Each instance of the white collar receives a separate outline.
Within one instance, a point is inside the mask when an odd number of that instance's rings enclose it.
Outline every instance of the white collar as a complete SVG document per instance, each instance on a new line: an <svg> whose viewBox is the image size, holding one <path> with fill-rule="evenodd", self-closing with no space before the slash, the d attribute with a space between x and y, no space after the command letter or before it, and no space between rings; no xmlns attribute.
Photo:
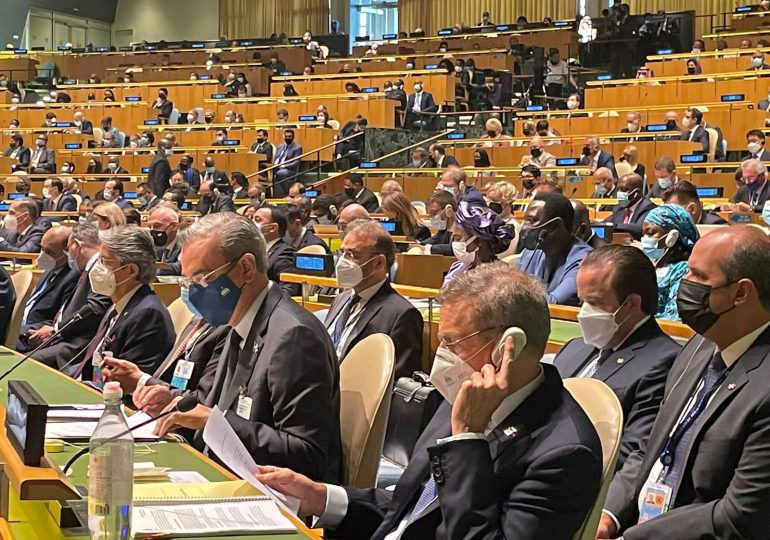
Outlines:
<svg viewBox="0 0 770 540"><path fill-rule="evenodd" d="M385 284L386 279L382 279L384 280L379 281L373 285L357 293L353 293L358 295L361 300L365 303L369 301L381 288Z"/></svg>
<svg viewBox="0 0 770 540"><path fill-rule="evenodd" d="M768 322L734 342L721 351L723 361L728 368L732 366L753 344L760 335L770 326L770 322Z"/></svg>
<svg viewBox="0 0 770 540"><path fill-rule="evenodd" d="M266 243L266 252L269 252L272 247L274 246L277 241L281 239L280 237Z"/></svg>
<svg viewBox="0 0 770 540"><path fill-rule="evenodd" d="M494 412L492 413L490 421L485 431L485 435L489 434L498 426L540 386L546 379L541 365L539 375L532 381L523 387L506 397Z"/></svg>
<svg viewBox="0 0 770 540"><path fill-rule="evenodd" d="M18 236L21 237L25 235L28 230L32 227L32 225L28 225L27 227L20 232L18 232Z"/></svg>
<svg viewBox="0 0 770 540"><path fill-rule="evenodd" d="M100 253L97 251L89 260L86 264L85 269L84 271L89 272L94 265L100 258Z"/></svg>
<svg viewBox="0 0 770 540"><path fill-rule="evenodd" d="M247 311L233 328L241 339L240 345L241 351L250 332L257 314L264 301L269 290L274 284L269 280L267 285L255 299Z"/></svg>
<svg viewBox="0 0 770 540"><path fill-rule="evenodd" d="M120 315L136 292L143 284L139 284L125 294L114 304L114 308L117 315Z"/></svg>

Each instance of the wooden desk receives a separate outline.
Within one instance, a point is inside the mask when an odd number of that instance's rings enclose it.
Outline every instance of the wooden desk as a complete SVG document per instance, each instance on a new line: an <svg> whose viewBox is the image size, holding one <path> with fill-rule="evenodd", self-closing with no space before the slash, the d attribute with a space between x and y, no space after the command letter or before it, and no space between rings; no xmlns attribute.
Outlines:
<svg viewBox="0 0 770 540"><path fill-rule="evenodd" d="M0 74L6 75L10 80L17 81L33 81L37 76L37 71L38 61L32 58L24 56L15 56L10 58L0 57Z"/></svg>
<svg viewBox="0 0 770 540"><path fill-rule="evenodd" d="M456 262L456 258L437 255L419 255L413 254L399 253L395 255L398 266L398 270L395 282L401 284L436 289L442 288L444 278L451 265Z"/></svg>

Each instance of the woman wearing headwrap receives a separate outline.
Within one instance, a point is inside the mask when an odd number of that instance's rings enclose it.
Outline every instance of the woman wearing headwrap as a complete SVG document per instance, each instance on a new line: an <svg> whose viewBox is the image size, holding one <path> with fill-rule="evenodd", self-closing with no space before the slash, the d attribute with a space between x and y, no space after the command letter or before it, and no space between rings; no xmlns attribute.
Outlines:
<svg viewBox="0 0 770 540"><path fill-rule="evenodd" d="M515 236L515 228L509 224L488 208L469 205L463 201L458 208L453 229L453 237L452 248L455 256L458 260L452 265L444 280L444 284L448 283L458 275L479 265L495 261L497 255L506 251Z"/></svg>
<svg viewBox="0 0 770 540"><path fill-rule="evenodd" d="M658 287L658 299L656 317L676 321L680 321L676 301L680 282L689 269L688 260L693 247L699 238L697 230L688 212L678 205L667 204L655 208L648 213L643 224L642 249L656 267Z"/></svg>

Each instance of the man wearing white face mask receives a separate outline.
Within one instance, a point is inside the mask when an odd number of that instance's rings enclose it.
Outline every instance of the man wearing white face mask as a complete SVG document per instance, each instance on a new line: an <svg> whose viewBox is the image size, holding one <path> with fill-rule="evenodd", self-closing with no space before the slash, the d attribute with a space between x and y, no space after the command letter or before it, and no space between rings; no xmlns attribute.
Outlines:
<svg viewBox="0 0 770 540"><path fill-rule="evenodd" d="M445 191L453 195L457 203L466 202L470 205L475 206L487 206L480 192L473 186L468 184L467 175L465 171L457 167L448 167L442 174L440 181L435 189Z"/></svg>
<svg viewBox="0 0 770 540"><path fill-rule="evenodd" d="M20 339L16 349L20 352L26 352L32 348L27 339L29 335L42 326L52 324L53 320L64 301L70 296L76 285L79 276L79 272L70 268L67 262L67 256L66 249L71 231L69 227L59 226L49 229L43 236L41 244L42 252L37 261L37 267L44 271L37 284L25 303L20 334Z"/></svg>
<svg viewBox="0 0 770 540"><path fill-rule="evenodd" d="M372 334L383 333L391 337L395 346L395 378L409 377L421 367L423 318L419 311L391 287L388 277L389 271L395 259L395 247L391 237L377 222L369 220L357 220L348 224L336 270L338 285L351 288L336 297L327 314L325 322L341 363L347 354L359 341Z"/></svg>
<svg viewBox="0 0 770 540"><path fill-rule="evenodd" d="M583 304L578 316L583 337L571 340L559 352L553 363L563 377L591 377L605 382L617 394L624 411L624 432L617 464L619 469L631 453L639 449L651 430L661 401L668 372L681 347L663 332L654 318L657 302L657 285L655 271L648 258L638 249L630 246L610 245L598 249L586 256L577 274L578 295Z"/></svg>
<svg viewBox="0 0 770 540"><path fill-rule="evenodd" d="M42 237L50 225L42 220L38 220L38 207L35 201L29 198L23 198L12 202L8 212L3 220L3 226L0 230L0 251L9 251L27 253L39 253Z"/></svg>
<svg viewBox="0 0 770 540"><path fill-rule="evenodd" d="M173 324L166 308L150 287L156 276L155 245L148 230L133 226L118 226L101 232L100 258L88 275L93 292L110 297L113 304L102 320L95 334L85 348L79 352L60 370L73 377L100 386L102 382L102 365L105 355L135 363L144 372L152 373L169 353L175 341Z"/></svg>
<svg viewBox="0 0 770 540"><path fill-rule="evenodd" d="M454 224L457 205L452 194L442 190L435 193L429 198L426 207L427 212L430 217L430 224L431 228L436 229L436 233L428 239L422 241L424 253L451 256L453 255L452 244L452 229Z"/></svg>
<svg viewBox="0 0 770 540"><path fill-rule="evenodd" d="M73 196L64 192L64 184L60 179L56 178L45 179L43 188L44 206L44 211L74 212L77 208L77 202Z"/></svg>
<svg viewBox="0 0 770 540"><path fill-rule="evenodd" d="M438 108L431 93L424 91L423 82L419 81L414 84L414 93L408 96L407 101L405 124L405 128L417 129L424 128L432 124L432 117L424 113L436 113Z"/></svg>
<svg viewBox="0 0 770 540"><path fill-rule="evenodd" d="M744 161L751 159L757 159L761 161L770 161L770 152L766 150L765 146L766 138L764 132L758 129L753 129L746 133L748 155L741 160Z"/></svg>
<svg viewBox="0 0 770 540"><path fill-rule="evenodd" d="M540 364L551 326L544 290L537 281L501 262L472 269L448 285L441 293L442 315L438 333L440 342L430 379L446 400L437 411L416 446L409 464L393 492L382 489L357 489L317 483L290 470L263 466L256 477L272 488L300 499L299 516L318 516L330 536L394 540L410 538L515 538L519 540L569 540L582 523L598 492L601 474L601 447L596 432L581 408L564 388L555 367Z"/></svg>
<svg viewBox="0 0 770 540"><path fill-rule="evenodd" d="M653 170L656 182L651 189L651 198L662 198L664 193L679 182L679 178L676 171L676 163L669 157L665 156L658 159L653 166Z"/></svg>
<svg viewBox="0 0 770 540"><path fill-rule="evenodd" d="M83 112L77 111L73 116L73 122L75 126L74 132L84 134L93 134L93 123L85 118Z"/></svg>

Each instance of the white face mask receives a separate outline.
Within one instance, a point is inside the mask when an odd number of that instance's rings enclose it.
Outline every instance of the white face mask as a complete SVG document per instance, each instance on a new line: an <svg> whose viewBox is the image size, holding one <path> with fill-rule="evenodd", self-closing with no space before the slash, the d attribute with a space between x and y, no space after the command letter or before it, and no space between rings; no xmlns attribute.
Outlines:
<svg viewBox="0 0 770 540"><path fill-rule="evenodd" d="M466 242L460 241L452 242L452 249L455 256L460 263L466 266L470 266L475 261L476 255L476 251L468 251L468 247L477 239L474 237L470 237Z"/></svg>
<svg viewBox="0 0 770 540"><path fill-rule="evenodd" d="M430 217L430 226L438 230L438 231L442 231L446 230L447 226L447 220L441 218L440 213Z"/></svg>
<svg viewBox="0 0 770 540"><path fill-rule="evenodd" d="M749 152L753 155L755 155L759 153L762 147L760 143L754 142L750 142L752 143L748 143L747 147Z"/></svg>
<svg viewBox="0 0 770 540"><path fill-rule="evenodd" d="M360 265L354 261L344 256L341 256L336 265L336 277L339 286L352 288L358 286L365 278L363 271L363 267L376 257L373 257Z"/></svg>
<svg viewBox="0 0 770 540"><path fill-rule="evenodd" d="M634 123L630 122L628 122L627 125L627 130L630 132L635 132L636 130L636 126Z"/></svg>
<svg viewBox="0 0 770 540"><path fill-rule="evenodd" d="M131 278L129 278L117 284L114 272L113 271L105 267L101 261L98 261L89 273L89 282L94 293L106 296L111 296L114 294L116 287ZM117 269L119 270L125 267L125 265Z"/></svg>
<svg viewBox="0 0 770 540"><path fill-rule="evenodd" d="M69 173L71 172L70 167L65 165L65 166L62 167L61 172L64 173Z"/></svg>
<svg viewBox="0 0 770 540"><path fill-rule="evenodd" d="M57 261L51 256L44 252L38 257L37 263L37 267L45 271L53 269L57 266Z"/></svg>
<svg viewBox="0 0 770 540"><path fill-rule="evenodd" d="M570 110L574 110L578 108L578 102L575 100L568 100L567 103L567 108Z"/></svg>
<svg viewBox="0 0 770 540"><path fill-rule="evenodd" d="M625 303L625 300L618 309L612 313L606 312L586 302L584 302L577 317L585 343L603 350L616 334L619 327L625 320L620 323L615 322L615 316Z"/></svg>
<svg viewBox="0 0 770 540"><path fill-rule="evenodd" d="M188 114L187 117L188 123L192 123L195 119L195 116L191 114Z"/></svg>
<svg viewBox="0 0 770 540"><path fill-rule="evenodd" d="M690 126L690 120L688 117L684 117L682 121L682 126L685 128L689 128Z"/></svg>
<svg viewBox="0 0 770 540"><path fill-rule="evenodd" d="M752 65L755 67L761 67L763 63L763 58L758 58L756 57L752 59Z"/></svg>
<svg viewBox="0 0 770 540"><path fill-rule="evenodd" d="M113 193L112 191L104 190L103 193L103 197L105 201L112 201L113 197Z"/></svg>
<svg viewBox="0 0 770 540"><path fill-rule="evenodd" d="M661 188L665 190L669 188L672 184L672 182L671 177L661 177L663 178L658 178L657 181Z"/></svg>
<svg viewBox="0 0 770 540"><path fill-rule="evenodd" d="M694 54L699 54L701 51L701 49L697 47L694 47L691 52Z"/></svg>
<svg viewBox="0 0 770 540"><path fill-rule="evenodd" d="M431 383L450 404L453 404L464 381L468 380L474 372L473 368L458 356L447 349L443 347L439 347L436 352L429 379Z"/></svg>
<svg viewBox="0 0 770 540"><path fill-rule="evenodd" d="M18 226L18 221L16 216L10 215L6 215L3 222L4 224L4 229L9 232L13 233L17 232Z"/></svg>
<svg viewBox="0 0 770 540"><path fill-rule="evenodd" d="M49 199L50 197L50 192L49 188L43 188L42 192L45 199Z"/></svg>

